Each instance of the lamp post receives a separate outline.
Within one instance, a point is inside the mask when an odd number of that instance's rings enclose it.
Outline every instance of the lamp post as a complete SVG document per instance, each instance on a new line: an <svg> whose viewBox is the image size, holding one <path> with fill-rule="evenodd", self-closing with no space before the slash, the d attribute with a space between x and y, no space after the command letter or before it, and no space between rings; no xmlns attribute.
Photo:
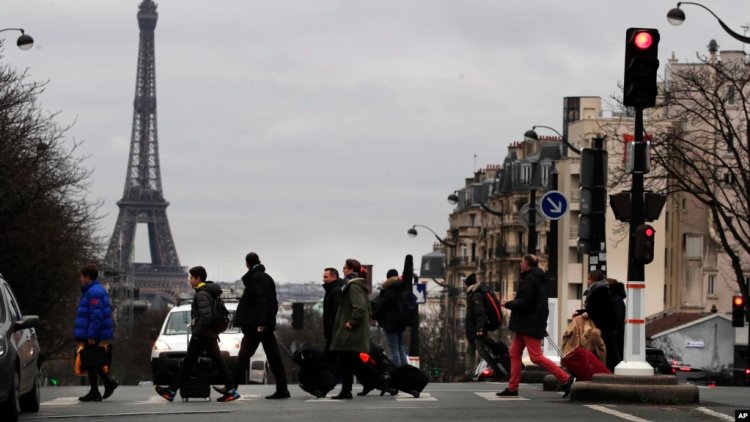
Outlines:
<svg viewBox="0 0 750 422"><path fill-rule="evenodd" d="M699 6L707 11L716 18L723 29L732 37L746 44L750 44L750 37L741 35L730 28L712 11L707 7L699 3L693 2L678 2L676 7L668 11L667 15L667 19L669 23L675 26L681 25L685 20L685 12L680 8L682 4Z"/></svg>
<svg viewBox="0 0 750 422"><path fill-rule="evenodd" d="M0 29L0 32L11 31L20 31L21 33L16 43L19 49L24 50L28 50L32 48L34 41L32 37L26 34L23 29L19 28L8 28L4 29Z"/></svg>
<svg viewBox="0 0 750 422"><path fill-rule="evenodd" d="M419 234L415 227L421 227L426 229L432 233L441 244L448 247L454 247L457 245L452 243L448 242L442 238L433 230L429 227L424 225L414 224L407 232L408 236L414 238Z"/></svg>

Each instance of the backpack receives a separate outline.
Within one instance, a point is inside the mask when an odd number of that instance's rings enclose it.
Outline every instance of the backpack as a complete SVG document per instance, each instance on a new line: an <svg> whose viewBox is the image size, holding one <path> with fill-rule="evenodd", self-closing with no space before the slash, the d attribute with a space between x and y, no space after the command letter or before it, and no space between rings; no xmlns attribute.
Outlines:
<svg viewBox="0 0 750 422"><path fill-rule="evenodd" d="M488 322L486 326L486 331L493 331L498 329L502 323L502 316L501 305L494 293L489 287L481 289L482 297L484 301L485 314L486 314Z"/></svg>
<svg viewBox="0 0 750 422"><path fill-rule="evenodd" d="M409 284L402 287L400 294L401 306L404 324L408 327L416 323L418 316L418 309L417 296L414 295L412 285Z"/></svg>
<svg viewBox="0 0 750 422"><path fill-rule="evenodd" d="M214 301L213 310L211 321L211 329L217 334L224 332L228 328L230 321L230 316L229 312L220 296L217 296Z"/></svg>

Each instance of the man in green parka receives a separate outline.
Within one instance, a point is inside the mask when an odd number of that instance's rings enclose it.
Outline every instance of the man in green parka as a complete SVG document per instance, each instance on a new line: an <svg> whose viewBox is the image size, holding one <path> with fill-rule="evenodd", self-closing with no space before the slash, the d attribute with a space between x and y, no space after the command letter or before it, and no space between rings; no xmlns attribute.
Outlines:
<svg viewBox="0 0 750 422"><path fill-rule="evenodd" d="M341 299L334 323L334 334L330 350L337 353L342 377L342 385L340 393L331 399L352 399L353 371L359 360L359 353L367 353L369 349L369 330L370 314L369 291L366 280L367 272L356 259L347 259L343 271L346 283L342 288L342 294Z"/></svg>

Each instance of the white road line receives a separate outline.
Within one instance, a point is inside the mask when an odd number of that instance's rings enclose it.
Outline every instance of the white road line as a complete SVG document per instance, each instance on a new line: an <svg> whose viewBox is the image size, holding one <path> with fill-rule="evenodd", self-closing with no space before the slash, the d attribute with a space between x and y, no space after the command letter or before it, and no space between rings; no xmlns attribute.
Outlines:
<svg viewBox="0 0 750 422"><path fill-rule="evenodd" d="M507 397L497 396L495 392L475 392L473 393L487 400L492 401L521 401L530 400L529 398L525 398L520 396L511 397Z"/></svg>
<svg viewBox="0 0 750 422"><path fill-rule="evenodd" d="M131 405L135 405L156 404L162 404L169 403L169 401L160 396L153 396L146 400L139 401L135 402L125 403L122 404Z"/></svg>
<svg viewBox="0 0 750 422"><path fill-rule="evenodd" d="M438 401L436 397L432 397L430 393L422 392L419 398L416 398L408 394L399 391L399 395L393 396L397 401L403 402L416 401Z"/></svg>
<svg viewBox="0 0 750 422"><path fill-rule="evenodd" d="M641 418L622 412L616 410L610 409L604 406L596 405L584 405L585 407L618 417L632 422L652 422L648 420Z"/></svg>
<svg viewBox="0 0 750 422"><path fill-rule="evenodd" d="M333 399L330 397L324 397L322 398L312 398L305 400L306 402L319 403L335 403L333 402L339 403L347 401L348 400L341 400Z"/></svg>
<svg viewBox="0 0 750 422"><path fill-rule="evenodd" d="M43 402L39 405L44 406L67 406L79 404L80 402L77 397L62 397Z"/></svg>
<svg viewBox="0 0 750 422"><path fill-rule="evenodd" d="M726 421L733 422L735 421L735 417L720 413L704 407L697 407L696 410L706 414Z"/></svg>

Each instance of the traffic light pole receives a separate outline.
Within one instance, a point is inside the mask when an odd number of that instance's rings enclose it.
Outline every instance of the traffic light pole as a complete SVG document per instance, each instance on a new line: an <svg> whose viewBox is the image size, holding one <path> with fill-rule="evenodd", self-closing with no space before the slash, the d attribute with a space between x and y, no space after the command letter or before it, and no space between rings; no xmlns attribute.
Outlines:
<svg viewBox="0 0 750 422"><path fill-rule="evenodd" d="M615 369L615 375L633 375L650 376L654 375L653 368L646 362L645 349L645 265L635 259L635 236L636 228L645 222L644 213L644 174L648 169L647 157L647 145L644 140L643 107L635 107L634 162L632 176L631 199L631 213L629 233L629 242L627 276L627 302L623 361Z"/></svg>

